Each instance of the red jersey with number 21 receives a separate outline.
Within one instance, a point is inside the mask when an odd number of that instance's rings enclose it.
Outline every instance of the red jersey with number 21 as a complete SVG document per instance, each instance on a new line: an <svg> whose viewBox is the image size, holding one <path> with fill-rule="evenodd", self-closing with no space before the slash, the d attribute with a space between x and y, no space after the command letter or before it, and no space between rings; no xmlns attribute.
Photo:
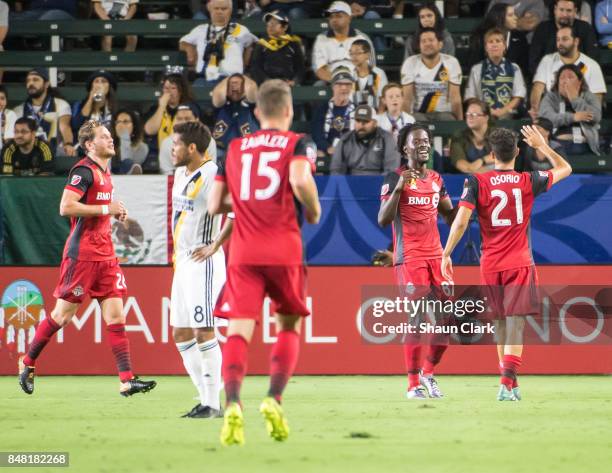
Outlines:
<svg viewBox="0 0 612 473"><path fill-rule="evenodd" d="M217 180L225 181L232 198L235 219L229 254L228 265L298 265L303 263L303 250L299 219L299 210L289 180L289 164L296 159L306 159L313 165L316 158L316 147L311 139L300 134L269 129L259 131L241 138L234 139L230 144L224 165L219 167Z"/></svg>
<svg viewBox="0 0 612 473"><path fill-rule="evenodd" d="M535 197L549 189L553 182L552 172L548 171L518 172L511 170L494 170L485 173L469 176L466 180L462 196L459 205L477 210L480 225L482 254L481 261L481 269L482 273L495 272L534 265L528 232L532 208Z"/></svg>

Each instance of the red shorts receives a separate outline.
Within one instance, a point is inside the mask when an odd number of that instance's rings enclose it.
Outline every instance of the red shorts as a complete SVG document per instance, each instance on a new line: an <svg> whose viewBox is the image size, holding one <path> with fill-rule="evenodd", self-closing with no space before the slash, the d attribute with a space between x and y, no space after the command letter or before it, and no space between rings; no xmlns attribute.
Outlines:
<svg viewBox="0 0 612 473"><path fill-rule="evenodd" d="M118 297L122 298L128 294L124 276L117 259L102 261L85 261L63 258L60 269L60 279L54 291L54 297L73 303L81 303L87 295L101 300L113 297Z"/></svg>
<svg viewBox="0 0 612 473"><path fill-rule="evenodd" d="M277 313L285 315L292 315L309 316L310 312L306 305L306 268L301 265L282 266L238 265L230 265L227 270L227 279L224 287L217 301L214 313L215 316L225 318L245 318L258 320L261 316L265 295L269 295L272 300L272 313Z"/></svg>
<svg viewBox="0 0 612 473"><path fill-rule="evenodd" d="M410 295L415 292L410 286L421 287L429 294L429 287L441 287L445 285L453 285L453 281L443 277L441 270L441 258L427 260L411 261L395 266L396 278L398 284L403 293L405 289Z"/></svg>
<svg viewBox="0 0 612 473"><path fill-rule="evenodd" d="M498 315L506 316L538 314L539 310L539 300L537 287L538 281L537 271L534 266L526 266L498 272L481 272L481 283L485 288L485 292L490 299L492 307Z"/></svg>

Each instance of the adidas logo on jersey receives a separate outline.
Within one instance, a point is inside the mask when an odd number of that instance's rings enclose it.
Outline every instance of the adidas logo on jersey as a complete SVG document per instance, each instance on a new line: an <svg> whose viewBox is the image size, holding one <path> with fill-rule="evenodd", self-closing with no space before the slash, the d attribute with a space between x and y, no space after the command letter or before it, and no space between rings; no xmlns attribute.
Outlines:
<svg viewBox="0 0 612 473"><path fill-rule="evenodd" d="M220 309L221 312L229 312L231 309L231 307L228 302L225 302Z"/></svg>

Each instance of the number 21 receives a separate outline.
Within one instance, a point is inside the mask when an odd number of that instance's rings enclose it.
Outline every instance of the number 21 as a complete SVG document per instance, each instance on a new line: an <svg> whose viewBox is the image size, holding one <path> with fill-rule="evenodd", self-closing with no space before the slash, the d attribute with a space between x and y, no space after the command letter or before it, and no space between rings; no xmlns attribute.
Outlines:
<svg viewBox="0 0 612 473"><path fill-rule="evenodd" d="M496 189L491 192L491 197L499 197L500 201L494 209L492 213L492 226L497 227L508 226L512 223L510 219L500 219L499 215L503 209L508 205L508 195L503 190ZM516 224L523 224L523 219L522 196L521 189L513 188L512 191L515 199L516 217Z"/></svg>

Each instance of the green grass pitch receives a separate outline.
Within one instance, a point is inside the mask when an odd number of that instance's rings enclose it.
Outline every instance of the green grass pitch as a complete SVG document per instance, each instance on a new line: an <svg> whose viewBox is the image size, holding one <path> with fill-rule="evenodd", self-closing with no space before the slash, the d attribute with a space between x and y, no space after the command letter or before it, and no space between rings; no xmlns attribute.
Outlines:
<svg viewBox="0 0 612 473"><path fill-rule="evenodd" d="M24 468L12 471L53 471L129 473L167 472L246 473L283 471L289 473L315 472L370 473L386 472L519 473L608 472L612 463L612 376L522 376L521 385L524 401L517 403L495 401L499 378L491 376L439 376L439 382L447 397L441 400L409 401L404 398L405 377L396 376L295 377L289 385L284 404L292 432L287 443L276 443L267 437L257 409L268 383L265 377L247 377L244 388L246 446L221 448L218 438L222 420L178 418L195 404L195 391L187 377L158 377L158 387L151 393L127 399L118 396L118 381L113 377L38 377L34 396L22 394L15 377L0 377L0 451L69 451L69 469Z"/></svg>

